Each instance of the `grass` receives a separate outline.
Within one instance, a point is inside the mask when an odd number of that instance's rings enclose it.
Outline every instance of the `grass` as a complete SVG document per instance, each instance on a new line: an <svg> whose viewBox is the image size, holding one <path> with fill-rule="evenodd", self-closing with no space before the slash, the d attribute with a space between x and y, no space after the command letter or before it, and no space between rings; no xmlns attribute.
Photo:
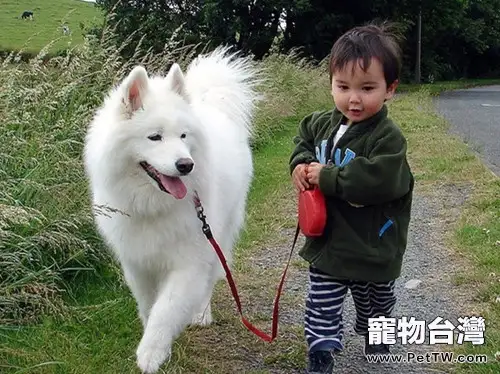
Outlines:
<svg viewBox="0 0 500 374"><path fill-rule="evenodd" d="M89 27L94 24L101 24L103 19L102 13L94 4L78 0L60 0L56 1L36 0L0 0L0 7L2 11L0 15L0 51L18 51L22 49L35 54L47 45L47 41L55 40L49 51L54 52L80 44L84 41L81 26ZM24 10L30 10L34 12L33 20L20 19ZM63 35L62 25L67 25L71 31L70 35Z"/></svg>
<svg viewBox="0 0 500 374"><path fill-rule="evenodd" d="M1 333L7 342L8 349L0 349L0 362L9 364L0 367L6 373L20 373L41 363L45 365L37 368L36 373L136 373L134 352L140 337L140 323L136 317L135 305L127 290L118 283L114 272L110 271L108 276L96 280L92 278L73 296L78 300L68 318L62 319L46 318L41 325L6 330ZM280 328L280 339L271 345L261 342L243 328L238 319L226 283L220 282L214 297L214 317L218 323L207 329L191 328L180 336L174 345L172 362L166 370L170 373L224 373L241 372L258 373L247 368L249 357L261 357L270 365L279 368L299 368L305 364L301 329L294 326ZM274 290L269 288L269 284L277 283L281 268L264 270L248 264L251 256L255 254L255 249L267 245L268 238L282 224L283 218L278 210L267 202L272 199L278 205L283 203L286 187L282 182L288 176L283 164L288 155L290 146L284 143L292 134L291 127L282 132L279 138L260 148L255 157L257 177L251 191L247 228L237 250L237 263L244 266L235 268L235 278L239 288L246 315L263 330L270 331L270 310ZM295 124L296 120L288 119L288 125ZM224 360L213 360L222 356Z"/></svg>
<svg viewBox="0 0 500 374"><path fill-rule="evenodd" d="M72 58L57 58L47 66L36 61L24 66L11 65L7 60L0 68L0 145L0 333L0 372L5 373L136 373L134 351L140 336L140 326L133 301L94 230L88 206L88 193L81 163L81 151L85 128L95 107L100 103L104 92L130 69L131 62L121 61L115 47L85 43ZM469 373L491 373L499 371L492 358L500 345L500 314L496 297L500 295L499 225L500 183L461 141L447 134L447 123L433 112L431 97L438 90L467 86L469 82L438 84L421 88L403 87L409 94L391 103L391 115L401 126L409 142L409 156L420 190L433 191L446 184L471 186L472 195L448 238L449 244L474 265L457 280L470 285L474 302L469 311L480 314L487 320L486 345L455 347L459 353L486 353L491 358L488 365L461 365L457 370ZM283 244L282 230L294 224L289 209L294 197L290 186L287 163L298 121L309 111L330 106L327 77L306 64L291 57L271 56L262 65L271 79L260 87L266 97L256 119L257 131L254 145L255 177L249 199L247 225L236 251L235 275L247 316L260 327L269 331L272 298L282 267L264 268L255 259L277 244ZM190 328L175 342L172 362L165 368L172 373L264 373L262 362L269 369L296 371L305 365L305 350L301 325L281 324L279 340L271 344L262 343L241 326L225 283L221 281L214 296L214 316L217 322L209 328ZM177 51L170 45L164 55L147 57L142 62L152 71L162 72L174 60L180 59L182 67L190 60L189 51ZM284 294L283 308L294 309L301 301ZM295 261L292 266L303 269L304 263Z"/></svg>
<svg viewBox="0 0 500 374"><path fill-rule="evenodd" d="M0 372L69 372L135 372L134 349L140 334L134 303L113 266L92 226L88 203L88 193L80 157L85 129L95 106L103 99L101 95L131 67L119 59L115 48L104 50L94 45L85 45L74 56L54 59L49 67L35 60L25 67L4 63L0 72L0 81L5 90L0 92L0 105L5 109L0 114L1 125L7 130L1 135L0 222L2 238L0 245L0 261L7 266L0 269ZM261 176L253 183L249 211L249 224L237 251L238 264L244 269L252 248L261 246L279 222L280 212L266 202L278 193L276 185L288 178L282 163L289 153L291 132L302 115L316 108L319 99L329 100L322 76L292 57L272 56L262 66L274 78L261 86L266 98L256 119L257 131L253 145L256 153L256 172ZM256 339L241 328L225 286L222 282L216 297L218 324L207 330L192 329L182 336L174 347L173 372L236 372L246 365L246 355L259 356L266 345L256 345ZM272 304L272 292L268 288L268 281L277 269L271 269L256 282L253 272L243 272L238 278L245 306L259 294ZM150 71L160 71L180 57L183 67L189 58L185 50L179 56L170 51L161 57L142 60ZM285 340L274 344L269 359L279 365L282 352L288 352ZM292 327L282 330L298 343L303 341L301 331ZM261 311L248 311L258 324L268 324ZM221 361L212 359L230 353L236 340L242 349ZM210 344L222 340L219 336L230 337L226 343ZM198 356L194 362L186 357Z"/></svg>
<svg viewBox="0 0 500 374"><path fill-rule="evenodd" d="M126 289L117 280L116 270L112 268L97 278L92 275L82 276L73 282L82 286L73 290L67 301L72 309L66 318L47 318L39 325L6 329L0 336L6 338L8 349L0 349L0 362L9 363L2 368L7 373L35 372L40 373L130 373L135 372L134 352L135 344L140 339L140 323L136 317L135 306ZM270 327L270 307L275 285L278 281L281 265L274 269L261 269L252 259L279 239L275 234L290 224L290 218L284 215L283 208L290 204L286 202L291 198L286 164L291 146L290 140L300 116L287 114L274 137L262 143L255 153L256 176L250 195L247 226L237 250L235 274L247 317L268 332ZM219 373L232 372L265 373L259 366L262 359L268 369L297 370L305 366L305 354L301 326L281 325L279 340L271 345L260 342L242 327L235 312L226 283L218 284L214 299L216 324L208 328L190 328L175 342L172 362L165 369L170 373ZM485 181L490 179L479 161L473 157L461 158L469 151L460 142L446 135L446 123L430 111L432 105L427 93L421 92L401 99L391 104L391 111L407 135L411 151L410 157L419 184L435 187L443 183L459 183L470 182L453 165L434 167L432 155L444 142L447 146L446 158L459 159L466 175L471 171L478 181L483 171ZM497 368L496 364L462 366L465 373L493 373ZM490 356L496 346L494 331L487 330L487 345L480 350ZM420 144L422 134L432 130L437 138ZM296 305L297 301L284 298L284 306ZM323 96L318 106L328 106L327 97ZM479 353L469 347L463 353ZM251 357L259 358L254 362L255 368L249 367L252 363ZM493 207L487 204L480 204L481 209ZM481 228L479 235L487 235ZM472 244L476 243L478 238L473 238ZM309 106L300 110L306 112ZM213 360L221 356L223 360Z"/></svg>
<svg viewBox="0 0 500 374"><path fill-rule="evenodd" d="M485 344L475 347L467 345L459 349L460 352L470 354L488 354L491 359L500 349L500 259L498 255L500 248L500 180L490 175L487 170L479 179L475 181L474 194L465 208L461 219L451 240L454 245L458 249L460 254L470 259L474 266L471 270L465 283L470 287L473 302L470 308L470 314L481 315L486 319ZM461 372L474 373L493 373L493 370L498 370L499 363L497 357L497 363L489 366L492 371L488 371L487 367L464 366Z"/></svg>
<svg viewBox="0 0 500 374"><path fill-rule="evenodd" d="M474 154L462 141L447 132L449 124L435 113L428 90L410 94L411 100L402 100L396 117L408 138L411 162L419 187L423 190L427 189L437 191L444 185L467 186L471 189L471 196L463 207L460 220L454 223L452 229L448 234L447 241L450 248L454 248L470 265L463 274L457 274L457 281L465 288L470 287L470 305L463 305L464 315L479 315L486 318L485 344L476 346L468 344L454 346L455 352L463 354L487 354L490 362L485 365L464 364L457 367L457 372L480 374L499 372L499 363L495 359L496 352L500 350L500 310L497 299L500 295L500 259L498 255L500 248L500 179L491 173Z"/></svg>

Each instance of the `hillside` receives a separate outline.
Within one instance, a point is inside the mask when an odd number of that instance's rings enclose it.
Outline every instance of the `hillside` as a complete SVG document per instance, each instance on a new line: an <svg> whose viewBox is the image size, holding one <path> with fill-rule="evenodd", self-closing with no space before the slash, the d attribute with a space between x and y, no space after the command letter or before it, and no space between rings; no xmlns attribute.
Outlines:
<svg viewBox="0 0 500 374"><path fill-rule="evenodd" d="M0 50L18 50L22 48L32 52L37 52L53 40L57 40L50 51L56 51L66 47L79 44L82 40L81 23L87 27L93 24L100 24L103 15L92 3L76 0L0 0L0 45ZM22 19L21 16L24 11L33 11L33 19ZM63 25L68 25L70 32L69 36L63 34Z"/></svg>

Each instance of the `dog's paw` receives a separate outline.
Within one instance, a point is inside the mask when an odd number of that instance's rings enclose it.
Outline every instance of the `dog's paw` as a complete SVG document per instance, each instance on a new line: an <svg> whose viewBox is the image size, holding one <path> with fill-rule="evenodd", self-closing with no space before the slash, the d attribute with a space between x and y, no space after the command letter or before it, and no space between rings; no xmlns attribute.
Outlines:
<svg viewBox="0 0 500 374"><path fill-rule="evenodd" d="M171 348L169 346L165 348L157 345L153 345L145 344L142 341L138 348L136 353L137 357L137 364L140 369L143 373L156 373L162 364L170 359L171 352Z"/></svg>

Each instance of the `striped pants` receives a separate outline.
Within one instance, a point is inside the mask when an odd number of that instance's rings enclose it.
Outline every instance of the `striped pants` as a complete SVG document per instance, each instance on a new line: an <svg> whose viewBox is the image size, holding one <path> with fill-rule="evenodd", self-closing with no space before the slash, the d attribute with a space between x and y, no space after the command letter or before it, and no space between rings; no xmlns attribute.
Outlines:
<svg viewBox="0 0 500 374"><path fill-rule="evenodd" d="M342 318L344 298L350 288L356 311L355 332L361 335L368 335L368 318L383 316L390 317L394 308L396 301L394 294L394 280L386 283L378 283L336 279L311 266L309 274L310 280L308 297L306 301L305 324L305 335L310 352L318 350L343 350L342 340L344 335Z"/></svg>

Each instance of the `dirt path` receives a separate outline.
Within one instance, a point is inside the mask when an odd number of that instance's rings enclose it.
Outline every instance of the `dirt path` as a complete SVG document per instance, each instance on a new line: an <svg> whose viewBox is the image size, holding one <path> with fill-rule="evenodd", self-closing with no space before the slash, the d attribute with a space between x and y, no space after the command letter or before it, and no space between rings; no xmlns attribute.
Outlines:
<svg viewBox="0 0 500 374"><path fill-rule="evenodd" d="M453 277L460 270L455 254L445 246L445 234L451 224L458 216L460 207L468 196L468 189L450 185L441 187L428 194L420 191L415 193L408 245L401 278L396 282L398 300L394 317L414 317L418 320L425 320L429 323L439 316L456 324L456 320L461 314L460 306L468 304L458 286L454 284ZM345 324L345 350L337 359L334 372L345 374L364 373L412 373L419 374L452 372L452 365L406 364L368 364L362 355L363 341L353 332L353 323L355 315L352 299L350 293L346 299L344 316ZM305 297L307 290L307 264L295 253L294 264L290 270L285 291L286 297L282 301L280 324L301 329L302 323ZM282 235L287 238L285 243L274 248L268 248L253 258L253 265L260 267L285 262L295 229L282 229ZM392 352L406 356L406 352L414 352L420 354L432 351L450 351L449 347L441 345L415 345L411 346L398 344L392 348ZM285 370L260 364L255 369L280 374L303 373L305 369ZM295 215L294 195L290 195L290 205L286 207L284 214ZM407 281L416 280L422 281L416 288L406 288Z"/></svg>

